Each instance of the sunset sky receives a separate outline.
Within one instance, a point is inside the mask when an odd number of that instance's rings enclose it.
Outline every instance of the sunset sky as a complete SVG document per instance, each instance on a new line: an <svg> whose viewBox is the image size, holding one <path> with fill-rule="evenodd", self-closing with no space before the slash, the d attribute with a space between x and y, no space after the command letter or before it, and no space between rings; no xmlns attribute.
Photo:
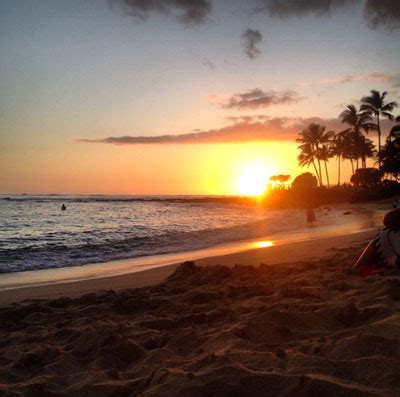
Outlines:
<svg viewBox="0 0 400 397"><path fill-rule="evenodd" d="M242 0L152 0L84 0L1 0L0 5L0 193L201 194L238 194L240 178L261 172L264 179L277 172L297 176L302 171L297 165L296 135L312 120L338 131L342 127L336 118L347 103L356 103L372 89L389 92L388 99L400 101L400 6L395 1L379 0ZM335 181L337 163L333 158L330 163L331 177ZM349 178L350 168L348 163L344 168L344 179Z"/></svg>

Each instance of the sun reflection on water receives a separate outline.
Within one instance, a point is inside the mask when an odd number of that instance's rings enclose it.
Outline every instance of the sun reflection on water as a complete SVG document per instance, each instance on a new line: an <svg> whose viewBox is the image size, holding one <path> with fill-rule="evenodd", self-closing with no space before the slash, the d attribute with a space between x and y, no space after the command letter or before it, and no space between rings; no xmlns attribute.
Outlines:
<svg viewBox="0 0 400 397"><path fill-rule="evenodd" d="M265 241L259 241L254 243L254 247L257 248L264 248L274 246L273 241L267 240L263 240Z"/></svg>

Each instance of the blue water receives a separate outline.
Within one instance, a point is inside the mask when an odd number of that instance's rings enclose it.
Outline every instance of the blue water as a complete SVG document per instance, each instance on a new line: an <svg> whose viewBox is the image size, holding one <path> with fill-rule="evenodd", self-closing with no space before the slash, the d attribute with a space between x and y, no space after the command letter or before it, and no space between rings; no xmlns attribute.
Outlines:
<svg viewBox="0 0 400 397"><path fill-rule="evenodd" d="M0 273L83 265L119 259L186 251L210 247L214 245L226 242L253 238L287 230L294 230L304 224L304 215L301 211L291 210L266 210L256 205L251 206L228 203L214 202L209 198L178 197L174 198L156 197L100 196L32 196L20 195L4 196L0 197ZM61 211L61 206L64 202L67 207L67 211Z"/></svg>

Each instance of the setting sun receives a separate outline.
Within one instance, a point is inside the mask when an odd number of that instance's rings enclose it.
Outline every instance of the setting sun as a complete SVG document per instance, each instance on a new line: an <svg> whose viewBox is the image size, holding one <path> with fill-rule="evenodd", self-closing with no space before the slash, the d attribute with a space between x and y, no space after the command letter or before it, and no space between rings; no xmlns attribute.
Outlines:
<svg viewBox="0 0 400 397"><path fill-rule="evenodd" d="M269 177L271 176L271 172L264 164L260 163L254 163L247 166L241 170L239 177L237 181L237 190L239 194L246 195L252 195L250 196L261 195L265 191Z"/></svg>

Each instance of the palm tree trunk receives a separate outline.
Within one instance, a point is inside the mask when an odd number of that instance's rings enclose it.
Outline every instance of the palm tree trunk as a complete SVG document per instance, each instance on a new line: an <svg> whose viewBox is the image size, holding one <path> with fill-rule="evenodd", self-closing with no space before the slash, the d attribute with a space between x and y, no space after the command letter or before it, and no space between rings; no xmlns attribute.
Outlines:
<svg viewBox="0 0 400 397"><path fill-rule="evenodd" d="M352 175L354 175L354 163L352 159L350 159L352 171Z"/></svg>
<svg viewBox="0 0 400 397"><path fill-rule="evenodd" d="M320 175L318 173L314 160L312 162L315 172L316 173L319 184L321 184Z"/></svg>
<svg viewBox="0 0 400 397"><path fill-rule="evenodd" d="M319 172L320 178L320 186L323 186L322 173L320 161L319 154L319 147L320 146L316 145L316 149L318 165Z"/></svg>
<svg viewBox="0 0 400 397"><path fill-rule="evenodd" d="M338 186L340 186L340 176L341 166L340 168L341 162L341 157L339 154L338 159Z"/></svg>
<svg viewBox="0 0 400 397"><path fill-rule="evenodd" d="M321 168L320 159L318 159L318 166L320 178L320 186L324 186L323 185L322 171Z"/></svg>
<svg viewBox="0 0 400 397"><path fill-rule="evenodd" d="M327 181L328 188L330 187L329 176L327 166L327 161L324 161L325 165L325 169Z"/></svg>
<svg viewBox="0 0 400 397"><path fill-rule="evenodd" d="M377 119L378 135L378 161L379 169L381 169L381 137L380 120L380 115L378 111L377 115Z"/></svg>

